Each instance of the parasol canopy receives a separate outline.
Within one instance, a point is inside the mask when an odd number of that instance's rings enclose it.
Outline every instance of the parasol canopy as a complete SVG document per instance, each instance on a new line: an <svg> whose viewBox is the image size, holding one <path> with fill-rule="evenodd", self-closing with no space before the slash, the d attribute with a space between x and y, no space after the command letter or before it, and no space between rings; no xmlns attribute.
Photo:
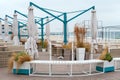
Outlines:
<svg viewBox="0 0 120 80"><path fill-rule="evenodd" d="M97 48L97 27L98 23L97 25L96 11L94 10L92 10L91 13L92 13L91 20L91 34L92 38L91 47L91 59L93 59L93 57L94 49Z"/></svg>
<svg viewBox="0 0 120 80"><path fill-rule="evenodd" d="M5 42L10 41L9 30L8 21L7 17L5 17L4 30L4 41L7 41Z"/></svg>
<svg viewBox="0 0 120 80"><path fill-rule="evenodd" d="M2 24L0 20L0 39L3 39L2 34Z"/></svg>
<svg viewBox="0 0 120 80"><path fill-rule="evenodd" d="M51 24L47 23L46 28L46 37L49 41L50 35L50 25ZM49 20L49 19L48 17L46 22L50 21Z"/></svg>
<svg viewBox="0 0 120 80"><path fill-rule="evenodd" d="M96 11L94 9L92 12L91 25L91 30L92 36L92 40L96 40L97 36L97 24Z"/></svg>
<svg viewBox="0 0 120 80"><path fill-rule="evenodd" d="M30 6L28 9L28 22L27 26L28 34L29 38L27 40L25 44L25 48L28 53L31 57L35 59L37 56L38 58L38 53L36 41L34 36L35 36L36 30L35 26L36 27L34 19L33 10L32 6L31 8Z"/></svg>
<svg viewBox="0 0 120 80"><path fill-rule="evenodd" d="M14 45L19 45L20 44L18 36L18 25L17 14L16 13L12 16L14 16L13 23L13 35L14 35L13 39Z"/></svg>

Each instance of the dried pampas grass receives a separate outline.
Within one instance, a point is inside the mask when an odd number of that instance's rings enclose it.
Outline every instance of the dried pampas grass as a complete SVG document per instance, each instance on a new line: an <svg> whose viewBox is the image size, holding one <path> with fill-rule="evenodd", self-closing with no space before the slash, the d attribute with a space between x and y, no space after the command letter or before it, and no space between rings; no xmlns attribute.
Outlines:
<svg viewBox="0 0 120 80"><path fill-rule="evenodd" d="M8 70L11 71L12 70L14 61L17 63L17 69L16 67L17 71L21 65L25 62L27 61L31 61L33 59L29 56L31 55L29 55L25 52L20 52L18 53L13 53L11 57L8 62Z"/></svg>
<svg viewBox="0 0 120 80"><path fill-rule="evenodd" d="M76 38L77 45L76 43L77 48L84 47L84 41L86 32L86 28L84 27L80 27L77 25L75 25L74 29L74 33Z"/></svg>

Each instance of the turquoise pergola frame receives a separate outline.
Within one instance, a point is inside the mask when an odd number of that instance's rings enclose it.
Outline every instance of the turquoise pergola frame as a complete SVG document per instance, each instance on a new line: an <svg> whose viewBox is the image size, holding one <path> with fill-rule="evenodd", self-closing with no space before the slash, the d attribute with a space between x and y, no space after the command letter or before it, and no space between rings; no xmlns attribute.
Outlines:
<svg viewBox="0 0 120 80"><path fill-rule="evenodd" d="M18 36L20 41L20 28L25 26L27 25L23 23L24 22L18 21ZM13 17L9 16L10 15L6 15L4 16L13 20ZM22 27L21 25L22 24Z"/></svg>
<svg viewBox="0 0 120 80"><path fill-rule="evenodd" d="M95 6L93 6L85 10L79 11L80 13L72 17L73 18L67 19L67 14L68 14L67 12L60 12L61 11L51 10L51 9L46 9L46 8L39 7L38 5L34 4L34 3L30 2L29 6L33 6L41 10L42 11L53 17L56 19L58 19L59 21L63 22L64 25L64 43L67 44L68 40L67 40L67 24L68 24L68 22L72 21L74 19L87 12L88 11L91 10L91 9L94 10L95 9ZM57 12L57 13L62 13L61 15L63 15L63 19L59 18L59 16L57 16L52 13L50 13L49 11ZM73 13L73 12L70 12L70 13ZM41 20L41 23L42 23L42 20ZM74 11L75 12L75 11ZM43 26L43 25L42 25ZM43 35L42 36L43 36Z"/></svg>
<svg viewBox="0 0 120 80"><path fill-rule="evenodd" d="M0 23L2 19L3 22L4 21L6 21L2 18L0 18ZM12 23L8 21L9 24L12 25ZM4 33L3 31L2 33Z"/></svg>
<svg viewBox="0 0 120 80"><path fill-rule="evenodd" d="M2 18L0 18L0 22L2 19L2 21L6 21ZM12 25L12 23L8 21L8 23Z"/></svg>
<svg viewBox="0 0 120 80"><path fill-rule="evenodd" d="M50 17L47 16L43 18L36 17L40 19L39 20L35 19L35 23L39 24L41 26L40 30L41 28L41 34L42 46L43 48L44 35L44 25L45 25L56 19L57 18L53 18L47 22L44 22L44 18L45 19ZM25 17L26 18L28 18L28 16L16 10L14 10L14 13L17 13ZM63 15L64 14L61 14L56 17L59 17Z"/></svg>

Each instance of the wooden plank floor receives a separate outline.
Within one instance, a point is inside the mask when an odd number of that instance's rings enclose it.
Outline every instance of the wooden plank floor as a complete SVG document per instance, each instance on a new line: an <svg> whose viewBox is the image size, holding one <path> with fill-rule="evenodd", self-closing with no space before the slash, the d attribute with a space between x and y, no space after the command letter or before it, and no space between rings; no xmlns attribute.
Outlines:
<svg viewBox="0 0 120 80"><path fill-rule="evenodd" d="M26 75L17 75L10 73L8 73L7 68L0 68L0 80L120 80L120 72L111 72L97 75L87 76L81 76L77 77L79 76L75 77L42 77L38 76L40 77L36 76L38 77L34 76L34 77Z"/></svg>
<svg viewBox="0 0 120 80"><path fill-rule="evenodd" d="M8 73L8 71L7 67L3 68L0 68L0 80L120 80L120 71L116 72L112 72L96 75L86 76L82 76L68 77L48 77L50 76L46 77L39 77L41 76L37 77L39 76L35 77L36 76L32 77L34 76L22 75L17 75L10 73ZM48 58L47 54L46 54L42 56L40 52L40 59L47 59ZM54 70L59 70L56 68L54 68ZM62 68L61 70L59 69L61 71L64 69ZM81 68L82 70L82 67L78 67ZM54 57L53 57L54 59L56 58ZM76 68L77 70L77 67Z"/></svg>

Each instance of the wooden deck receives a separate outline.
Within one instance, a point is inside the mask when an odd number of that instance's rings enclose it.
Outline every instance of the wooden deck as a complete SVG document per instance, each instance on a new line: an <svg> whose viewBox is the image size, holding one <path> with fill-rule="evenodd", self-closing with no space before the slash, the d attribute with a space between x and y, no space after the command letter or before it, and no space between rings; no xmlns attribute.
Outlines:
<svg viewBox="0 0 120 80"><path fill-rule="evenodd" d="M47 76L43 77L38 76L40 77L38 77L34 76L34 77L26 75L17 75L10 73L8 73L7 68L0 68L0 80L120 80L120 79L119 75L120 77L120 72L111 72L97 75L86 76L82 76L78 77L79 76L75 77L45 77Z"/></svg>
<svg viewBox="0 0 120 80"><path fill-rule="evenodd" d="M46 77L40 76L36 76L32 77L34 76L22 75L17 75L10 72L9 73L7 67L3 67L5 68L0 68L0 80L120 80L120 76L119 78L120 74L120 71L112 72L105 73L97 75L82 76L78 76L70 77L71 76L65 77L54 77L44 76ZM48 57L49 59L48 54L45 53L44 55L40 55L44 53L38 53L40 54L39 58L42 59L48 59ZM68 69L66 68L59 68L58 70L56 66L54 69L54 70L61 71L65 71ZM39 70L41 70L41 67L44 65L38 65ZM76 66L75 68L77 71L78 66ZM80 66L79 66L80 69L84 68ZM56 59L58 58L54 57L52 58ZM85 68L86 67L87 70L87 66L84 67ZM46 69L45 67L44 69Z"/></svg>

